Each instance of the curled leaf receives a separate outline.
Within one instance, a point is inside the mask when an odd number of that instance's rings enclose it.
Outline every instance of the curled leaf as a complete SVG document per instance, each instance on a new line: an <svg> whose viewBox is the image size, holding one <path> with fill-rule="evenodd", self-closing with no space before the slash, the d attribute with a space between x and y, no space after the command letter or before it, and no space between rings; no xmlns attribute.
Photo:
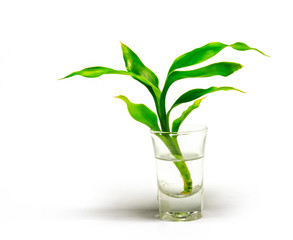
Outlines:
<svg viewBox="0 0 293 240"><path fill-rule="evenodd" d="M60 80L78 75L85 77L92 78L98 77L104 74L117 74L130 75L124 72L126 71L115 70L110 68L97 66L98 67L91 67L83 69L79 71L74 72L60 79L58 80Z"/></svg>
<svg viewBox="0 0 293 240"><path fill-rule="evenodd" d="M194 109L198 108L201 102L204 98L200 98L202 99L199 99L195 101L194 101L192 105L188 107L188 109L184 111L183 112L180 117L174 120L172 124L172 132L178 132L179 128L180 127L182 123L186 118Z"/></svg>
<svg viewBox="0 0 293 240"><path fill-rule="evenodd" d="M268 57L269 57L269 56L265 54L261 51L255 48L250 47L246 44L241 42L236 42L236 43L229 45L234 49L239 51L254 50Z"/></svg>
<svg viewBox="0 0 293 240"><path fill-rule="evenodd" d="M154 93L158 98L162 92L155 86L150 82L143 77L134 73L121 70L115 70L110 68L97 66L98 67L91 67L83 69L79 71L74 72L68 75L61 79L58 80L60 80L75 76L77 75L89 78L94 78L99 77L104 74L115 74L126 75L131 76L139 82L141 83Z"/></svg>
<svg viewBox="0 0 293 240"><path fill-rule="evenodd" d="M169 70L169 74L175 70L181 68L191 66L205 61L211 58L225 48L229 46L236 50L242 51L249 50L254 50L266 56L268 56L267 55L255 48L250 47L244 43L240 42L236 42L236 43L230 45L224 44L220 42L211 42L199 48L197 48L180 56L175 59Z"/></svg>
<svg viewBox="0 0 293 240"><path fill-rule="evenodd" d="M156 75L148 68L143 64L139 58L129 47L122 43L121 42L121 47L123 52L123 56L125 64L127 70L136 74L137 75L141 76L145 79L152 83L154 86L158 87L158 83L159 81Z"/></svg>
<svg viewBox="0 0 293 240"><path fill-rule="evenodd" d="M218 42L211 42L199 48L197 48L180 56L175 59L169 70L169 74L170 73L176 69L194 65L200 63L209 59L214 56L218 53L223 49L228 46L228 45Z"/></svg>
<svg viewBox="0 0 293 240"><path fill-rule="evenodd" d="M122 95L117 96L115 97L118 98L122 100L126 103L128 110L129 113L133 119L146 125L151 129L155 131L160 131L160 129L158 125L158 122L157 115L151 110L146 106L143 104L137 104L130 102L128 98Z"/></svg>
<svg viewBox="0 0 293 240"><path fill-rule="evenodd" d="M205 77L209 77L218 75L223 76L225 77L230 75L243 67L241 64L232 62L219 62L204 67L193 70L187 71L175 71L171 73L168 77L166 82L164 88L168 89L175 81L186 78Z"/></svg>
<svg viewBox="0 0 293 240"><path fill-rule="evenodd" d="M169 111L168 114L169 115L172 109L180 104L189 102L199 98L207 94L219 91L224 91L233 90L238 91L244 93L244 92L238 89L231 87L226 86L220 87L213 87L215 86L205 89L193 89L185 93L178 98L172 106Z"/></svg>

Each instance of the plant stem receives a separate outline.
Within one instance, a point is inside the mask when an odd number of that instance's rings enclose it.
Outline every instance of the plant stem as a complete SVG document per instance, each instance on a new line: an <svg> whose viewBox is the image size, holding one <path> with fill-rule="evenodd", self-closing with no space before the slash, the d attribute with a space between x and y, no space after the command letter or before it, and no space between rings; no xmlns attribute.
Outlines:
<svg viewBox="0 0 293 240"><path fill-rule="evenodd" d="M183 180L184 188L184 190L180 193L185 194L190 194L192 191L192 186L193 184L190 172L184 160L184 158L180 150L176 137L171 137L168 133L164 133L161 135L157 135L165 144L168 149L169 149L171 154L177 159L181 161L175 161L173 162L179 171Z"/></svg>
<svg viewBox="0 0 293 240"><path fill-rule="evenodd" d="M188 168L185 162L186 161L180 161L178 162L174 162L175 165L179 171L183 179L184 187L184 191L180 193L182 194L190 194L192 191L193 186L193 182Z"/></svg>
<svg viewBox="0 0 293 240"><path fill-rule="evenodd" d="M192 191L192 181L190 172L185 162L179 146L178 144L177 137L170 137L169 133L166 132L170 132L169 123L169 113L167 116L166 112L166 108L165 103L167 91L169 87L165 85L163 89L160 97L159 106L159 112L157 107L157 110L161 126L162 131L167 133L162 133L162 135L158 134L157 136L163 141L170 152L176 159L181 160L179 161L175 161L173 162L179 171L183 180L184 188L184 189L181 194L190 194Z"/></svg>
<svg viewBox="0 0 293 240"><path fill-rule="evenodd" d="M159 104L160 108L160 119L162 127L162 131L169 132L170 130L169 126L169 122L167 118L166 112L166 108L165 104L166 96L168 88L164 86L163 90L162 91Z"/></svg>

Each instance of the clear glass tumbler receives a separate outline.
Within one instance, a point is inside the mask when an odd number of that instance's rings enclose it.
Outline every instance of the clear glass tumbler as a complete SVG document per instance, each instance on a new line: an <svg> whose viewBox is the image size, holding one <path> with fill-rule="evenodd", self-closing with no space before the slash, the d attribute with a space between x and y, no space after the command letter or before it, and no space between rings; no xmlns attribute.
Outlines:
<svg viewBox="0 0 293 240"><path fill-rule="evenodd" d="M162 220L171 221L189 221L198 219L202 217L201 213L203 205L203 165L205 142L207 131L207 127L200 125L194 125L189 129L193 130L185 130L173 133L169 132L151 131L156 161L157 178L158 188L159 216Z"/></svg>

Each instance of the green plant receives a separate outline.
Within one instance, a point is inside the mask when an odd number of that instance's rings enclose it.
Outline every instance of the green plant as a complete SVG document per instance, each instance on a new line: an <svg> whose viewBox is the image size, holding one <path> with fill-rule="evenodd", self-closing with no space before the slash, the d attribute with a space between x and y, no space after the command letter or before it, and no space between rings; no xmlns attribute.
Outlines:
<svg viewBox="0 0 293 240"><path fill-rule="evenodd" d="M184 186L183 194L189 194L192 190L192 180L188 169L185 163L176 137L171 137L169 133L178 131L185 118L195 109L198 108L205 95L213 92L220 91L235 90L241 92L241 90L231 87L226 86L222 87L212 87L205 89L193 89L180 96L174 103L168 111L166 111L166 97L168 90L173 83L179 80L187 78L201 78L214 76L218 75L226 77L238 70L242 68L241 64L233 62L218 62L197 69L184 71L177 71L179 69L195 65L203 62L211 58L225 48L230 47L238 51L254 50L264 55L266 54L255 48L252 48L243 43L239 42L229 45L218 42L211 42L199 48L197 48L176 58L170 68L162 91L159 88L159 81L156 75L142 63L138 56L128 47L121 43L124 61L127 71L113 69L105 67L92 67L71 73L62 79L78 75L85 77L92 78L98 77L104 74L115 74L128 75L138 81L146 87L153 97L156 108L157 115L145 105L132 103L127 97L121 95L117 97L126 103L130 116L136 120L148 126L151 130L165 133L158 135L168 148L173 156L181 161L174 162L182 177ZM169 117L172 110L180 104L191 102L194 101L178 118L174 120L171 127L169 123Z"/></svg>

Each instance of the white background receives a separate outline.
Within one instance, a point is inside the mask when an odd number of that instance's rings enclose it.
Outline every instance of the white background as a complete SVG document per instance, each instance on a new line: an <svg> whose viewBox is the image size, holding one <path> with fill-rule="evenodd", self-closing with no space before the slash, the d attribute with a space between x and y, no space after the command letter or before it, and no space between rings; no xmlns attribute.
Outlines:
<svg viewBox="0 0 293 240"><path fill-rule="evenodd" d="M0 5L0 231L0 239L60 240L69 239L126 239L183 238L206 239L292 239L292 159L292 73L292 11L288 1L253 0L239 1L135 1L131 0L85 1L7 1L3 0ZM220 92L209 95L202 103L201 107L189 116L189 122L206 124L209 128L205 161L205 202L204 217L198 221L183 223L162 222L155 216L157 212L155 167L150 136L146 127L130 118L123 102L112 97L121 94L126 95L133 102L145 104L154 109L151 97L145 88L130 77L114 75L91 79L79 77L58 81L63 76L86 67L101 66L124 69L119 40L134 50L145 64L157 74L162 83L170 65L177 56L212 41L218 41L228 44L241 41L260 49L272 57L268 58L254 51L241 52L225 49L207 63L219 61L237 61L244 65L243 69L227 78L217 77L202 79L188 79L177 82L171 87L168 97L168 106L186 90L198 87L221 86L231 86L242 89L246 94L235 92ZM188 106L183 106L174 111L174 118Z"/></svg>

